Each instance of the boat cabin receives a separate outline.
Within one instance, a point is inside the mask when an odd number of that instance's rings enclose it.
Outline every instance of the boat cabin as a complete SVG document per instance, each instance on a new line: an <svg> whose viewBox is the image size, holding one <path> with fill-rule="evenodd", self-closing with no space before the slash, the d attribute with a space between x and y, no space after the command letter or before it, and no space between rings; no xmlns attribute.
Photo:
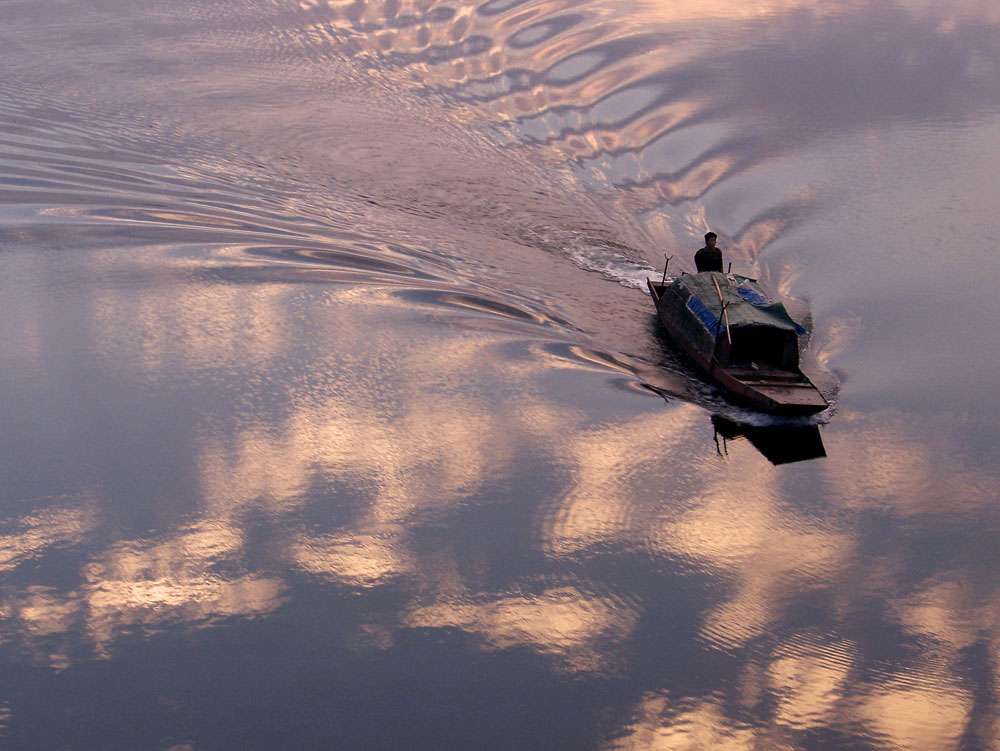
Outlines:
<svg viewBox="0 0 1000 751"><path fill-rule="evenodd" d="M760 368L787 371L797 370L799 361L798 338L802 330L790 317L781 302L772 302L750 278L714 272L702 272L695 274L684 274L663 288L659 311L674 332L687 340L701 360L709 362L713 359L726 368L749 368L752 363Z"/></svg>
<svg viewBox="0 0 1000 751"><path fill-rule="evenodd" d="M722 365L731 367L748 366L753 363L759 366L766 366L779 370L795 370L798 366L798 341L795 332L761 325L742 325L730 326L728 337L725 331L720 334L716 341L715 357Z"/></svg>

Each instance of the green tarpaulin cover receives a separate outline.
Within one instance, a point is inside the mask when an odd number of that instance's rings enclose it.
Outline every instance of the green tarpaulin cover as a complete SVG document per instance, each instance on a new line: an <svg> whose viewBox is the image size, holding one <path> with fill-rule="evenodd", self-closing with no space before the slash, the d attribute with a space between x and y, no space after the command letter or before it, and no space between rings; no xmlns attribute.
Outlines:
<svg viewBox="0 0 1000 751"><path fill-rule="evenodd" d="M723 299L729 305L726 309L730 329L748 326L764 326L801 333L801 329L788 314L782 303L770 301L750 278L715 272L703 272L695 274L684 274L679 281L692 294L687 304L713 335L717 331L722 305L713 279L717 282Z"/></svg>

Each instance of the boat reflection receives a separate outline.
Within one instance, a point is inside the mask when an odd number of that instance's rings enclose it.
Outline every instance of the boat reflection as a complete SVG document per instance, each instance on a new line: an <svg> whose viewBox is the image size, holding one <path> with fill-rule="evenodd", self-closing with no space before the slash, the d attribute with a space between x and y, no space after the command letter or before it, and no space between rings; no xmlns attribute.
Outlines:
<svg viewBox="0 0 1000 751"><path fill-rule="evenodd" d="M743 437L774 465L778 465L826 457L826 453L817 424L802 425L796 424L757 425L742 424L715 413L711 418L714 429L714 438L719 456L728 455L727 442Z"/></svg>

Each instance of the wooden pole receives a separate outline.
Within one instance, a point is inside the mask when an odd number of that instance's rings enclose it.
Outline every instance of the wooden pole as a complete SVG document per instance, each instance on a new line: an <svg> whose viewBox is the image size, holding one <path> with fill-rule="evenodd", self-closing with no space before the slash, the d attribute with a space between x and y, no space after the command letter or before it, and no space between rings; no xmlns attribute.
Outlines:
<svg viewBox="0 0 1000 751"><path fill-rule="evenodd" d="M724 300L716 277L713 274L713 282L715 285L722 306L722 310L720 316L724 318L726 327L727 339L731 347L732 343L727 311L728 305Z"/></svg>
<svg viewBox="0 0 1000 751"><path fill-rule="evenodd" d="M669 263L673 256L668 256L664 254L666 260L664 269L663 276L661 283L661 287L665 285L667 274L667 270Z"/></svg>

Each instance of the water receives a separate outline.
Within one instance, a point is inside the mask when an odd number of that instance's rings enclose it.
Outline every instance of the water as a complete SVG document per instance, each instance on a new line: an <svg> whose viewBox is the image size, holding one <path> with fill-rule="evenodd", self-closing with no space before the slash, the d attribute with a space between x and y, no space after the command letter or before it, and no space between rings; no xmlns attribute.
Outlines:
<svg viewBox="0 0 1000 751"><path fill-rule="evenodd" d="M31 3L0 3L0 742L9 749L495 748L500 749L995 749L1000 743L998 508L997 298L1000 172L1000 13L992 2L808 2L487 0L471 2L299 3L261 0ZM663 269L689 270L706 229L718 231L726 260L788 298L811 329L806 364L834 406L816 420L777 422L730 403L677 354L653 317L643 281Z"/></svg>

